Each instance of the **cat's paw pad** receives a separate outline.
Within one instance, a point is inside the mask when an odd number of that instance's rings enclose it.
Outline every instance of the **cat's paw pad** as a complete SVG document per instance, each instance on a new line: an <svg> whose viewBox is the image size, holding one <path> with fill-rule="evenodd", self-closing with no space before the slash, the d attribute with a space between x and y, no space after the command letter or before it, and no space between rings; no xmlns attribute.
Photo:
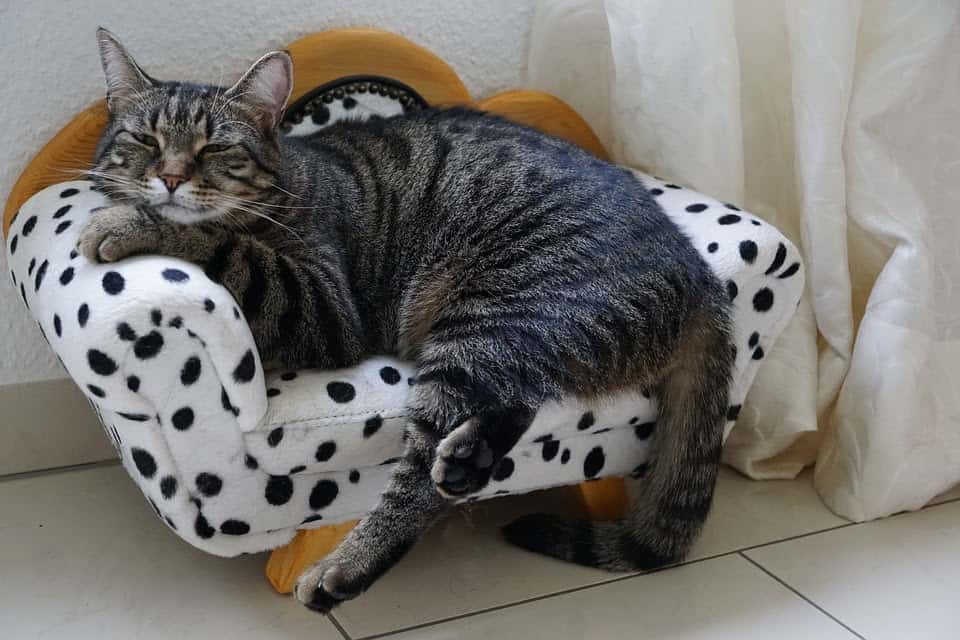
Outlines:
<svg viewBox="0 0 960 640"><path fill-rule="evenodd" d="M431 470L431 477L441 494L450 497L460 497L474 493L485 487L489 482L497 456L481 432L478 421L474 418L467 421L455 429L440 442L437 448L435 460Z"/></svg>
<svg viewBox="0 0 960 640"><path fill-rule="evenodd" d="M362 592L362 588L355 581L350 579L346 571L341 565L327 560L317 563L309 568L300 576L294 589L294 595L296 599L309 609L325 614L343 602L354 598Z"/></svg>
<svg viewBox="0 0 960 640"><path fill-rule="evenodd" d="M135 208L127 205L115 205L94 210L89 221L78 237L76 247L77 251L91 261L100 263L117 261L134 254L149 252L154 242L154 229Z"/></svg>

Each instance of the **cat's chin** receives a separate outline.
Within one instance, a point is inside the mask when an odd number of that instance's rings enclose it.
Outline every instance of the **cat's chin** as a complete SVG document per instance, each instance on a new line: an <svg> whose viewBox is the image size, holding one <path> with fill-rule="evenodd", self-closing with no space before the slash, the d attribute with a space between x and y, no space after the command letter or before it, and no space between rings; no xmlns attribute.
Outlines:
<svg viewBox="0 0 960 640"><path fill-rule="evenodd" d="M156 207L157 212L162 216L167 219L180 224L193 224L209 220L215 218L220 214L214 209L197 209L171 204L166 204Z"/></svg>

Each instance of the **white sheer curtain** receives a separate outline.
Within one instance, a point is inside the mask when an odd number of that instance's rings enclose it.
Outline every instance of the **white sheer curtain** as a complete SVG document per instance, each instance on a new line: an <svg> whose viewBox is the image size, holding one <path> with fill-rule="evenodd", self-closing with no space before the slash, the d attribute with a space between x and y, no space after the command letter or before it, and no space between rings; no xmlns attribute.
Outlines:
<svg viewBox="0 0 960 640"><path fill-rule="evenodd" d="M840 514L858 521L918 507L960 480L960 2L953 0L542 0L533 22L528 83L565 99L593 125L617 161L652 171L729 201L740 202L784 231L805 253L809 288L795 319L765 363L725 449L726 461L754 478L792 477L804 466L816 462L815 485L827 504Z"/></svg>

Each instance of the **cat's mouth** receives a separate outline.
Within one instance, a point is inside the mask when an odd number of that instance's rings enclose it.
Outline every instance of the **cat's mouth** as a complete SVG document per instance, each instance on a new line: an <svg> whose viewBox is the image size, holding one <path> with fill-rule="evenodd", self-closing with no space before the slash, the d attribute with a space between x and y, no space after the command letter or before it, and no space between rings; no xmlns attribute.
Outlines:
<svg viewBox="0 0 960 640"><path fill-rule="evenodd" d="M155 210L162 216L172 221L182 224L193 224L212 219L218 216L219 212L216 209L207 207L198 207L170 201L159 205L154 205Z"/></svg>

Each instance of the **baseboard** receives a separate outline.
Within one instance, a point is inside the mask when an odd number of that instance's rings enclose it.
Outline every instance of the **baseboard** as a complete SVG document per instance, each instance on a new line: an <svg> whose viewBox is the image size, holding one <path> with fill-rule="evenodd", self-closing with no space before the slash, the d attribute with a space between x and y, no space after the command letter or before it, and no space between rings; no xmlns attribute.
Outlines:
<svg viewBox="0 0 960 640"><path fill-rule="evenodd" d="M106 436L95 413L84 396L70 379L0 386L0 476L5 475L88 463L116 458L116 453Z"/></svg>

